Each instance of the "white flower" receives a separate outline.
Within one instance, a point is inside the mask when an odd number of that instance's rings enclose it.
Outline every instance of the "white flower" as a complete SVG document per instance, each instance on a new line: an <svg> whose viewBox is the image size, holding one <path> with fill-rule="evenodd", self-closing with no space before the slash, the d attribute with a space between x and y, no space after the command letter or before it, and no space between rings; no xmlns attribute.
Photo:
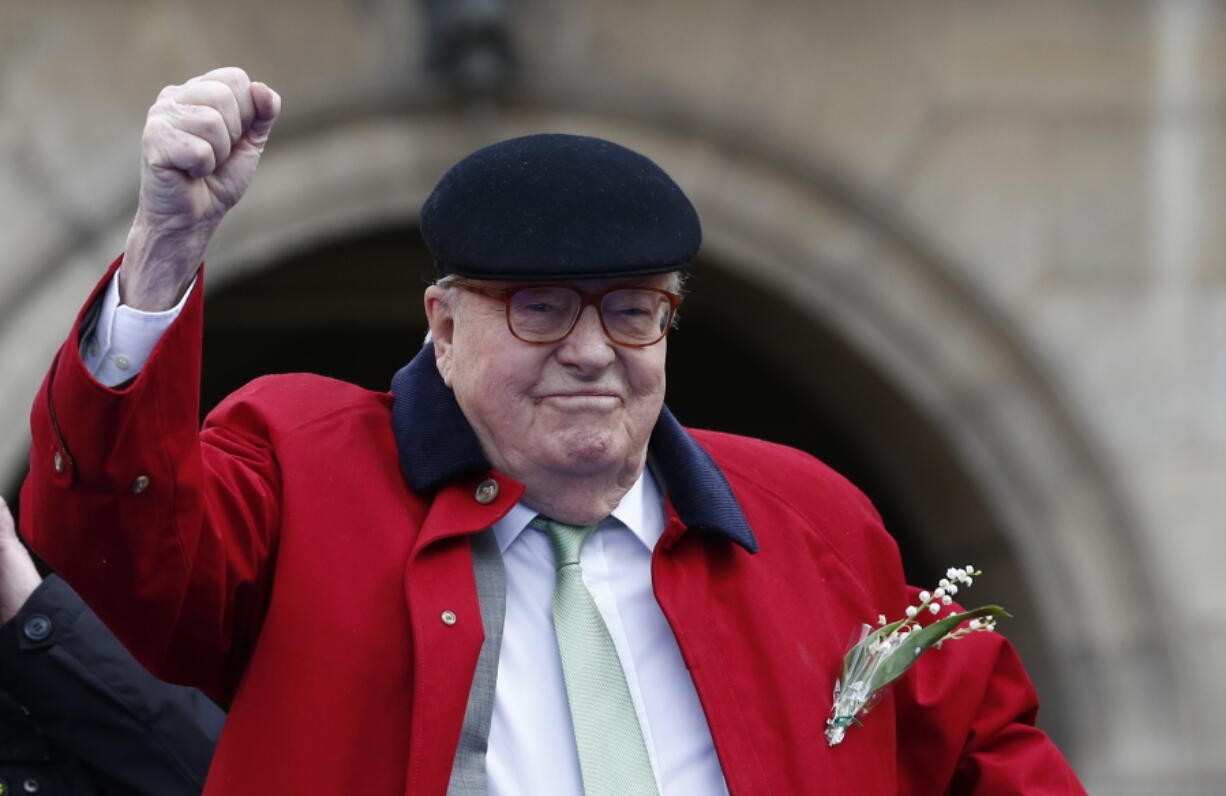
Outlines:
<svg viewBox="0 0 1226 796"><path fill-rule="evenodd" d="M969 628L972 630L977 630L980 628L981 624L979 619L972 619L969 623Z"/></svg>
<svg viewBox="0 0 1226 796"><path fill-rule="evenodd" d="M928 602L932 596L929 592L925 590L920 592L918 596L921 602Z"/></svg>
<svg viewBox="0 0 1226 796"><path fill-rule="evenodd" d="M965 571L969 574L976 572L974 565L968 565L965 567Z"/></svg>
<svg viewBox="0 0 1226 796"><path fill-rule="evenodd" d="M938 614L941 606L937 603L933 602L928 606L929 612L934 615Z"/></svg>
<svg viewBox="0 0 1226 796"><path fill-rule="evenodd" d="M933 597L937 598L941 598L945 596L945 589L939 586L933 593Z"/></svg>
<svg viewBox="0 0 1226 796"><path fill-rule="evenodd" d="M946 576L950 581L958 579L958 570L954 568L949 568L946 572ZM942 585L946 585L943 582Z"/></svg>
<svg viewBox="0 0 1226 796"><path fill-rule="evenodd" d="M973 585L973 578L972 578L968 576L963 581L965 586L969 587Z"/></svg>
<svg viewBox="0 0 1226 796"><path fill-rule="evenodd" d="M883 614L879 614L878 619L878 624L884 626L887 622L887 617Z"/></svg>
<svg viewBox="0 0 1226 796"><path fill-rule="evenodd" d="M958 591L958 586L951 584L948 588L948 593L951 595L956 595Z"/></svg>
<svg viewBox="0 0 1226 796"><path fill-rule="evenodd" d="M941 599L942 604L947 606L952 603L952 599L949 595L944 595Z"/></svg>
<svg viewBox="0 0 1226 796"><path fill-rule="evenodd" d="M905 611L907 618L914 618L918 613L919 609L915 606L908 606Z"/></svg>
<svg viewBox="0 0 1226 796"><path fill-rule="evenodd" d="M946 578L942 578L939 582L939 587L943 589L948 587L950 585L950 581Z"/></svg>

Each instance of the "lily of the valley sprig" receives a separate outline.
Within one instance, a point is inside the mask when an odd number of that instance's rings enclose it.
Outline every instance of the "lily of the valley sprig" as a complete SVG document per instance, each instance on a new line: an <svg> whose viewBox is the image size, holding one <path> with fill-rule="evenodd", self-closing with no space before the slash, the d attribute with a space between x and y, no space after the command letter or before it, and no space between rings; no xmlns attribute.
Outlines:
<svg viewBox="0 0 1226 796"><path fill-rule="evenodd" d="M1000 606L988 605L944 617L922 627L917 620L925 611L937 616L951 604L959 589L971 586L981 572L969 565L964 568L950 568L934 590L920 592L918 605L907 606L904 619L890 622L880 614L877 629L863 624L859 639L846 654L841 675L835 685L832 713L826 724L826 736L830 747L843 741L848 726L861 723L859 718L868 713L888 685L903 675L927 649L975 632L995 630L996 617L1011 616Z"/></svg>

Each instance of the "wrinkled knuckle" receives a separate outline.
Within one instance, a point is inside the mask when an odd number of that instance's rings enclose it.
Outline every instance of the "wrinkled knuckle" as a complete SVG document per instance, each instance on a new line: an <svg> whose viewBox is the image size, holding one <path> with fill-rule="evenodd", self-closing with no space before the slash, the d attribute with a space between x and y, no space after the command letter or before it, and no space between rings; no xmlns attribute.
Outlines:
<svg viewBox="0 0 1226 796"><path fill-rule="evenodd" d="M142 139L146 142L154 142L159 141L169 136L175 128L166 115L162 114L152 115L148 118L143 132Z"/></svg>
<svg viewBox="0 0 1226 796"><path fill-rule="evenodd" d="M202 161L206 161L214 157L214 146L206 140L196 136L190 136L188 139L192 155Z"/></svg>
<svg viewBox="0 0 1226 796"><path fill-rule="evenodd" d="M210 80L201 83L198 88L202 93L204 103L215 107L220 104L226 102L231 93L230 87L221 82L214 80Z"/></svg>
<svg viewBox="0 0 1226 796"><path fill-rule="evenodd" d="M194 176L205 176L213 171L216 163L214 151L211 145L201 139L193 137L184 143L185 151L185 156L184 160L185 170Z"/></svg>
<svg viewBox="0 0 1226 796"><path fill-rule="evenodd" d="M196 111L196 123L210 135L232 139L235 135L235 129L236 125L233 120L233 111L227 106L206 105L198 107Z"/></svg>
<svg viewBox="0 0 1226 796"><path fill-rule="evenodd" d="M230 127L226 120L226 116L217 110L213 110L212 114L208 118L208 127L214 135L229 142L231 134Z"/></svg>
<svg viewBox="0 0 1226 796"><path fill-rule="evenodd" d="M222 93L232 101L240 94L248 89L250 81L242 70L236 67L226 67L210 73L206 80L211 91L217 92L216 96L218 101L222 101Z"/></svg>
<svg viewBox="0 0 1226 796"><path fill-rule="evenodd" d="M211 130L218 130L225 128L225 121L224 116L221 110L214 106L208 105L202 106L194 106L191 110L192 114L200 124Z"/></svg>
<svg viewBox="0 0 1226 796"><path fill-rule="evenodd" d="M249 83L250 79L248 74L242 67L234 66L225 67L220 71L223 75L234 82L239 85Z"/></svg>
<svg viewBox="0 0 1226 796"><path fill-rule="evenodd" d="M153 162L159 162L172 164L180 168L185 168L189 165L190 153L186 142L174 139L159 141L157 146L153 148Z"/></svg>
<svg viewBox="0 0 1226 796"><path fill-rule="evenodd" d="M198 125L198 109L191 105L176 105L167 109L167 111L161 118L167 129L178 131L186 131Z"/></svg>
<svg viewBox="0 0 1226 796"><path fill-rule="evenodd" d="M176 104L172 98L160 96L158 100L150 107L146 118L151 122L159 119L163 119L169 115L173 114Z"/></svg>
<svg viewBox="0 0 1226 796"><path fill-rule="evenodd" d="M173 160L185 168L193 167L200 161L209 155L212 150L203 140L191 135L184 134L167 143L167 150Z"/></svg>

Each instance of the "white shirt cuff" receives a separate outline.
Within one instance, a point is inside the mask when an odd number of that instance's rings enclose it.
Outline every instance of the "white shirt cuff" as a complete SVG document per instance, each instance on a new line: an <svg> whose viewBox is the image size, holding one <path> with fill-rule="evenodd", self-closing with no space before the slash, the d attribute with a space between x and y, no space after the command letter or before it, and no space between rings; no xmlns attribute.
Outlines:
<svg viewBox="0 0 1226 796"><path fill-rule="evenodd" d="M99 300L99 310L93 329L83 330L80 352L83 363L97 381L108 387L117 386L137 376L143 368L154 348L181 312L196 283L194 279L177 305L164 311L145 312L120 304L118 283L120 267L116 272Z"/></svg>

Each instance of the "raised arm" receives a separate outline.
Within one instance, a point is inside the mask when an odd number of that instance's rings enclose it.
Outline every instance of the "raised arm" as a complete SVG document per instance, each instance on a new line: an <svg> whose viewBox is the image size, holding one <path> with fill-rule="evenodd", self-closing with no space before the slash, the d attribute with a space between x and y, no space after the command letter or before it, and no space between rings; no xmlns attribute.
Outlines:
<svg viewBox="0 0 1226 796"><path fill-rule="evenodd" d="M228 67L213 70L179 85L164 87L149 112L142 137L140 195L137 213L128 236L120 282L120 299L124 304L144 311L159 311L174 307L190 284L224 215L240 200L252 181L262 152L280 108L280 97L264 83L252 82L242 68Z"/></svg>
<svg viewBox="0 0 1226 796"><path fill-rule="evenodd" d="M219 427L204 444L199 437L199 382L202 322L202 291L193 289L175 319L146 346L151 356L118 379L102 378L80 354L98 330L100 301L110 287L115 265L90 298L49 372L32 408L30 473L22 492L22 530L31 546L67 578L142 664L164 679L196 685L225 701L241 676L264 614L271 573L271 552L279 525L279 472L259 422L245 424L241 432ZM163 90L149 113L143 137L140 199L119 276L119 299L136 313L174 307L197 274L206 247L222 218L248 188L280 104L278 95L237 68L223 68Z"/></svg>

